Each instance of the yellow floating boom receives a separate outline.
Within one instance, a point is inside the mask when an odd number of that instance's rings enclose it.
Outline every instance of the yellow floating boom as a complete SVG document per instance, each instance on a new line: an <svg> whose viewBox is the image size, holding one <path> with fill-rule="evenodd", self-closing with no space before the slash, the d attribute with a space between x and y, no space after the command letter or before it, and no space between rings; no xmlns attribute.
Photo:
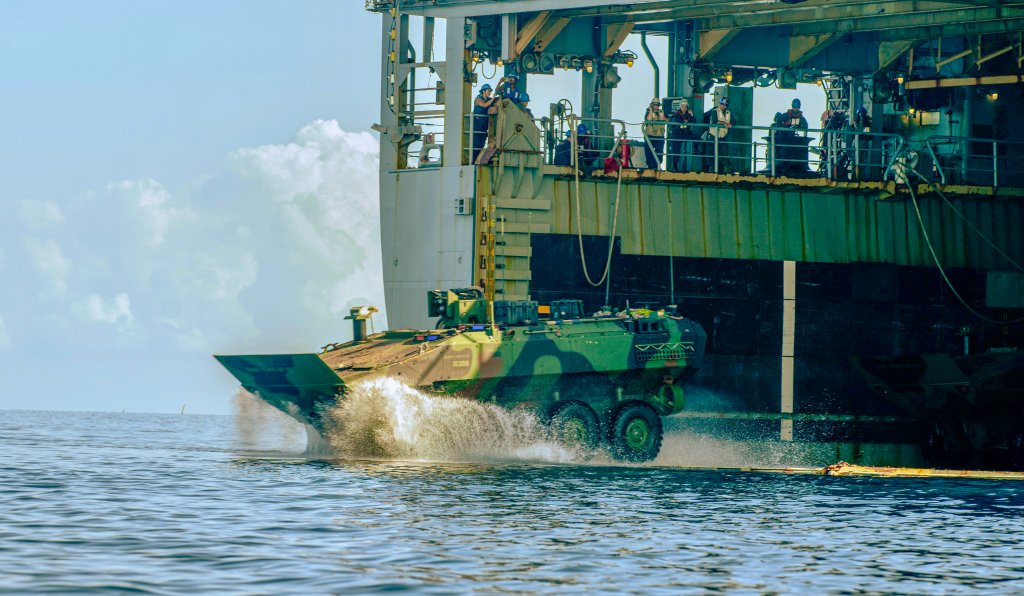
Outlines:
<svg viewBox="0 0 1024 596"><path fill-rule="evenodd" d="M882 467L853 465L845 462L840 462L823 468L820 473L830 476L890 477L921 478L963 478L1001 480L1024 480L1024 472L972 470L955 470L912 468Z"/></svg>

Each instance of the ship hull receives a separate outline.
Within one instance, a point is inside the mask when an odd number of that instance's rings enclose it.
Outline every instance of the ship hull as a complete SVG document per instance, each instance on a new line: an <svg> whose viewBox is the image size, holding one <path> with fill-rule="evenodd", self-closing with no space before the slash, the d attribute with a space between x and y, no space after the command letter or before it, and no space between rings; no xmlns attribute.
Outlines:
<svg viewBox="0 0 1024 596"><path fill-rule="evenodd" d="M962 355L966 345L1020 345L1023 339L1019 328L980 324L949 289L936 268L878 263L793 263L789 281L785 262L767 260L675 257L669 265L669 257L621 254L616 243L607 286L592 287L581 273L579 239L571 234L535 234L530 238L534 254L563 255L559 260L533 260L531 295L542 303L568 295L579 297L590 310L606 304L674 303L708 331L704 365L692 381L687 403L688 416L701 412L735 414L716 417L713 432L730 438L849 444L861 453L867 444L907 444L915 448L926 443L929 411L912 412L871 386L856 363L859 359L927 355ZM946 271L963 299L970 304L985 304L987 270L975 268L954 268ZM1019 420L1024 413L1024 395L1013 396L1013 383L996 402L1001 417ZM584 254L601 255L608 238L584 236ZM913 464L919 453L906 451L899 463ZM973 465L996 465L984 456Z"/></svg>

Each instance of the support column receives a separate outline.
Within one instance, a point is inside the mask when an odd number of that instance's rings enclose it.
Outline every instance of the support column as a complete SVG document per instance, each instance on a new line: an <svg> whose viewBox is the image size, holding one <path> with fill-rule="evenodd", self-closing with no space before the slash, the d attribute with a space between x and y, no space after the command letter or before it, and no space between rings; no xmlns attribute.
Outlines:
<svg viewBox="0 0 1024 596"><path fill-rule="evenodd" d="M465 74L465 63L467 56L464 18L448 18L446 26L446 45L444 81L445 87L444 95L445 104L443 165L447 167L461 165L464 159L468 161L468 148L471 144L468 134L468 122L467 115L472 111L472 86Z"/></svg>
<svg viewBox="0 0 1024 596"><path fill-rule="evenodd" d="M703 114L703 96L696 96L691 80L692 67L690 65L696 57L694 48L697 40L693 21L676 22L674 30L669 36L668 53L668 71L669 75L667 95L671 97L685 97L690 100L691 108L698 117Z"/></svg>
<svg viewBox="0 0 1024 596"><path fill-rule="evenodd" d="M780 412L785 414L794 412L794 353L795 331L796 295L796 261L783 261L783 307L781 361L781 387ZM793 441L793 420L780 420L780 440L785 441Z"/></svg>

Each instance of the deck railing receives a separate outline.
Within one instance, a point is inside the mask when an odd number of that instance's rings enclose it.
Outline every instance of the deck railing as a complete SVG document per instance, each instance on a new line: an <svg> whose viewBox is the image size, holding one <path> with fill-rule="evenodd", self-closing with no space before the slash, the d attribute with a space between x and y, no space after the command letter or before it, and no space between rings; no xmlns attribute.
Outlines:
<svg viewBox="0 0 1024 596"><path fill-rule="evenodd" d="M645 124L665 127L665 134L657 137L644 134L644 123L610 119L580 119L590 133L579 138L579 153L584 170L600 170L606 157L621 156L622 142L628 143L632 149L628 168L680 172L697 172L803 178L824 178L840 181L882 181L888 179L998 187L1007 186L1024 187L1024 142L949 136L933 136L924 141L909 143L899 134L826 129L797 129L773 126L734 125L723 134L725 127L707 123L688 123L684 132L672 121L652 121ZM535 120L540 129L541 149L546 165L572 165L559 158L558 145L569 140L569 131L555 129L547 118ZM468 115L463 137L463 163L470 164L475 160L472 139L475 134L473 117Z"/></svg>

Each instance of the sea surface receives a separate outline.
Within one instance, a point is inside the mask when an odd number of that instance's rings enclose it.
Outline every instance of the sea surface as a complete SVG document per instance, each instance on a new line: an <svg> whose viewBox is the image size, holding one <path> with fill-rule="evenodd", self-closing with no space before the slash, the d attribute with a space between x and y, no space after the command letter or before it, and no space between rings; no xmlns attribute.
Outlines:
<svg viewBox="0 0 1024 596"><path fill-rule="evenodd" d="M513 446L503 456L500 445L454 455L473 462L304 456L305 432L282 415L242 407L236 416L0 411L0 590L10 593L54 592L229 593L360 593L402 591L433 593L880 593L1024 593L1024 485L1005 481L853 478L687 469L670 465L618 466L595 460L576 462L551 445Z"/></svg>

